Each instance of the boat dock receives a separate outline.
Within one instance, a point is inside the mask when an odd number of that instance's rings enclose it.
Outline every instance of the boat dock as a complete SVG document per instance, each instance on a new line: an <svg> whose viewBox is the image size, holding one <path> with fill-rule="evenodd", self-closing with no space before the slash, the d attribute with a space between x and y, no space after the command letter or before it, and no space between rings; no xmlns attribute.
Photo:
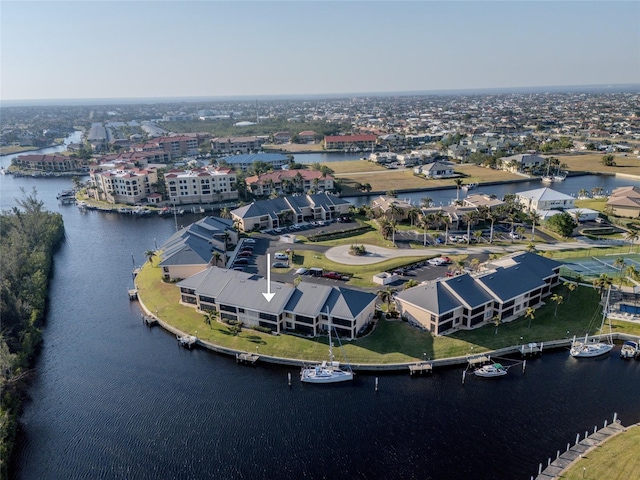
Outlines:
<svg viewBox="0 0 640 480"><path fill-rule="evenodd" d="M421 363L410 365L409 366L410 375L427 373L432 373L433 369L432 365L429 361L425 363Z"/></svg>
<svg viewBox="0 0 640 480"><path fill-rule="evenodd" d="M236 359L237 363L249 364L253 365L257 362L260 357L256 354L246 353L236 353Z"/></svg>
<svg viewBox="0 0 640 480"><path fill-rule="evenodd" d="M154 317L143 314L141 315L143 323L149 327L153 326L158 325L158 320Z"/></svg>
<svg viewBox="0 0 640 480"><path fill-rule="evenodd" d="M477 367L475 366L486 364L491 362L491 357L489 356L481 355L483 356L472 357L468 358L468 367Z"/></svg>
<svg viewBox="0 0 640 480"><path fill-rule="evenodd" d="M541 355L544 347L544 341L539 344L535 343L530 343L527 345L522 345L520 349L520 354L521 352L522 357L533 356Z"/></svg>
<svg viewBox="0 0 640 480"><path fill-rule="evenodd" d="M138 300L138 290L136 289L130 289L128 290L129 300L132 301Z"/></svg>
<svg viewBox="0 0 640 480"><path fill-rule="evenodd" d="M197 337L189 335L176 335L176 338L181 346L191 349L196 343L197 341Z"/></svg>
<svg viewBox="0 0 640 480"><path fill-rule="evenodd" d="M548 459L547 466L543 471L543 464L539 464L538 473L534 480L551 480L559 478L568 467L575 461L586 455L591 450L599 446L611 437L626 430L617 418L617 414L614 414L613 422L609 426L605 420L603 428L598 430L596 426L591 436L587 430L580 442L580 433L577 434L575 444L571 447L569 442L565 452L561 454L558 449L555 460ZM531 480L535 477L531 476Z"/></svg>

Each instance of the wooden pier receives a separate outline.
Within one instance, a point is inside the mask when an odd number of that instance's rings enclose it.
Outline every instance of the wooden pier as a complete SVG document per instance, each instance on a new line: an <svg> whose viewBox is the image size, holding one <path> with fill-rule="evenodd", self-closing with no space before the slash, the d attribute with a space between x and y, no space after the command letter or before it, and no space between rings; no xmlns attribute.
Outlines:
<svg viewBox="0 0 640 480"><path fill-rule="evenodd" d="M541 355L544 347L544 342L539 343L541 344L535 343L530 343L527 345L521 345L520 352L523 358L525 357L529 357Z"/></svg>
<svg viewBox="0 0 640 480"><path fill-rule="evenodd" d="M128 290L129 300L132 301L138 300L138 290L136 289L130 289Z"/></svg>
<svg viewBox="0 0 640 480"><path fill-rule="evenodd" d="M468 359L468 366L469 368L474 367L481 365L486 364L491 362L491 358L490 356L480 355L482 356L470 357Z"/></svg>
<svg viewBox="0 0 640 480"><path fill-rule="evenodd" d="M254 365L258 360L260 355L248 353L236 353L236 361L239 363Z"/></svg>
<svg viewBox="0 0 640 480"><path fill-rule="evenodd" d="M427 373L432 373L433 369L432 366L433 365L429 362L425 363L421 363L410 365L409 366L410 375Z"/></svg>

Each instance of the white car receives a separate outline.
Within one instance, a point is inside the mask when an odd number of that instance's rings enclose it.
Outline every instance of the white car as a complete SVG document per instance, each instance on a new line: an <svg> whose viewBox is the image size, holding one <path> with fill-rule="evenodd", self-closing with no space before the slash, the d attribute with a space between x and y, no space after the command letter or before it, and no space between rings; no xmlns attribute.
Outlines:
<svg viewBox="0 0 640 480"><path fill-rule="evenodd" d="M512 231L510 233L509 231L509 236L513 239L520 239L520 235L516 232Z"/></svg>
<svg viewBox="0 0 640 480"><path fill-rule="evenodd" d="M289 257L288 256L286 253L278 252L274 254L274 258L278 260L288 260Z"/></svg>
<svg viewBox="0 0 640 480"><path fill-rule="evenodd" d="M243 242L247 244L255 244L256 242L256 240L252 238L247 238L249 239L244 239Z"/></svg>
<svg viewBox="0 0 640 480"><path fill-rule="evenodd" d="M304 267L300 267L302 268L298 268L295 272L295 274L300 275L304 275L308 273L308 269Z"/></svg>

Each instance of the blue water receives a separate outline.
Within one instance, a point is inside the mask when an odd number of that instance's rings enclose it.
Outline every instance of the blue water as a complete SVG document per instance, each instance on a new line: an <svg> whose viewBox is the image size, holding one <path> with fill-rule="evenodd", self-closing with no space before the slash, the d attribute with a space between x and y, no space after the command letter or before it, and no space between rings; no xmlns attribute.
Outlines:
<svg viewBox="0 0 640 480"><path fill-rule="evenodd" d="M528 362L525 374L515 367L500 380L468 377L463 387L459 368L437 370L432 376L412 378L406 373L379 375L379 390L375 392L375 375L358 374L353 384L330 386L301 385L297 369L263 365L243 368L233 359L197 349L190 351L178 347L174 337L158 328L149 329L142 324L137 303L128 301L132 267L145 261L144 252L163 242L174 231L173 221L156 218L135 218L91 211L83 213L73 206L60 206L54 196L72 183L67 179L41 179L0 177L1 208L8 208L20 194L19 188L35 186L49 209L62 212L68 237L55 259L49 315L44 333L44 346L29 393L32 400L26 404L14 478L19 480L98 479L274 479L526 479L537 473L538 465L575 440L576 433L592 429L617 413L625 425L640 421L640 362L619 360L617 347L609 357L582 361L570 358L566 351L547 352L539 359ZM290 388L287 383L288 372L294 377Z"/></svg>

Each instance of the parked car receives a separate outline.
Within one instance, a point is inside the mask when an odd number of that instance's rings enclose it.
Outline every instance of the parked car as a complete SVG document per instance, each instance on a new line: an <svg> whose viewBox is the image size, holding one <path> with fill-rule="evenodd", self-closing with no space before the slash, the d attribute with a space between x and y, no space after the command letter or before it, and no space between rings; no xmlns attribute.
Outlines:
<svg viewBox="0 0 640 480"><path fill-rule="evenodd" d="M510 233L509 231L509 236L513 239L520 239L520 235L516 232L512 231Z"/></svg>
<svg viewBox="0 0 640 480"><path fill-rule="evenodd" d="M234 269L232 270L237 271L244 271L244 267L240 266L237 266L232 268Z"/></svg>
<svg viewBox="0 0 640 480"><path fill-rule="evenodd" d="M324 273L323 277L331 279L339 280L343 280L349 277L346 277L336 272L326 272L328 273Z"/></svg>
<svg viewBox="0 0 640 480"><path fill-rule="evenodd" d="M238 257L249 257L253 255L253 252L249 251L242 251L237 254Z"/></svg>
<svg viewBox="0 0 640 480"><path fill-rule="evenodd" d="M280 252L276 252L274 255L274 258L278 260L288 260L288 255L285 253Z"/></svg>
<svg viewBox="0 0 640 480"><path fill-rule="evenodd" d="M439 266L446 265L451 263L451 260L447 257L439 257L428 260L428 265Z"/></svg>
<svg viewBox="0 0 640 480"><path fill-rule="evenodd" d="M238 265L247 265L249 264L249 260L246 258L239 258L235 260L233 265L235 266Z"/></svg>
<svg viewBox="0 0 640 480"><path fill-rule="evenodd" d="M272 265L273 268L289 268L289 264L285 262L274 262Z"/></svg>
<svg viewBox="0 0 640 480"><path fill-rule="evenodd" d="M245 239L244 238L243 243L248 244L255 244L256 242L256 240L251 238L247 238L249 239Z"/></svg>
<svg viewBox="0 0 640 480"><path fill-rule="evenodd" d="M299 268L295 271L295 274L300 275L304 275L308 273L309 271L307 268L303 267Z"/></svg>

